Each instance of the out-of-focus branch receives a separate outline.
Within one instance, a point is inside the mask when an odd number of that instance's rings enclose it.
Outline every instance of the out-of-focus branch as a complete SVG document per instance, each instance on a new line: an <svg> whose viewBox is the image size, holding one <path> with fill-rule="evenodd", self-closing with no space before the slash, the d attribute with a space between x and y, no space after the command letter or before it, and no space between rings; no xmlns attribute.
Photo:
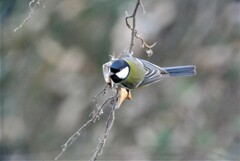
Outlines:
<svg viewBox="0 0 240 161"><path fill-rule="evenodd" d="M29 19L31 18L35 11L37 6L40 6L42 3L43 8L45 8L45 6L43 2L43 0L31 0L29 3L29 7L30 11L29 15L25 18L19 26L14 29L14 33L15 32L22 28Z"/></svg>

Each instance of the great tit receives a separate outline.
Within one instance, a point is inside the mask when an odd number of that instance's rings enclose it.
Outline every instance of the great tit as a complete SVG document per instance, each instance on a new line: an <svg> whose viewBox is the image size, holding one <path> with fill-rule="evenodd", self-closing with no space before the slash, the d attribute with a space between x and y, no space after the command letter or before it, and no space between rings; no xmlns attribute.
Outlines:
<svg viewBox="0 0 240 161"><path fill-rule="evenodd" d="M105 81L108 85L112 87L116 87L117 90L119 94L118 101L115 108L119 108L124 100L127 99L132 99L131 92L131 90L139 87L146 86L159 81L163 78L165 77L186 76L192 76L196 74L196 67L192 65L181 66L169 67L164 67L162 68L145 60L139 59L134 57L133 58L131 54L127 54L127 56L120 58L114 59L116 58L112 58L112 60L108 62L103 65L103 73Z"/></svg>
<svg viewBox="0 0 240 161"><path fill-rule="evenodd" d="M130 56L126 57L124 57L119 59L115 59L109 64L108 72L108 76L114 83L119 85L129 90L144 86L146 86L159 81L163 79L162 78L166 77L185 76L192 76L196 74L196 67L192 65L181 66L169 67L160 67L148 61L140 59Z"/></svg>

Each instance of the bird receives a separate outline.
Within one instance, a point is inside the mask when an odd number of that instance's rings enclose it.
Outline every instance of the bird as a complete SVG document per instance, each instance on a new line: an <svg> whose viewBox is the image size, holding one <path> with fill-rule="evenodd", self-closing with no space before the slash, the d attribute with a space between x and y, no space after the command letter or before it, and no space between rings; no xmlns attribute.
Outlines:
<svg viewBox="0 0 240 161"><path fill-rule="evenodd" d="M193 65L178 66L170 67L160 67L148 61L134 57L126 57L114 60L111 64L109 68L109 76L112 81L117 84L125 88L130 90L141 87L150 85L163 79L164 78L168 77L189 76L194 76L196 73L196 67Z"/></svg>
<svg viewBox="0 0 240 161"><path fill-rule="evenodd" d="M108 85L112 87L116 86L120 94L120 97L118 103L117 108L119 108L123 101L126 99L132 100L131 90L142 87L150 85L168 77L191 76L196 75L196 67L193 65L178 66L168 67L160 67L146 60L141 59L134 57L130 54L126 54L128 55L120 58L112 58L112 60L108 62L103 65L103 73L105 81Z"/></svg>

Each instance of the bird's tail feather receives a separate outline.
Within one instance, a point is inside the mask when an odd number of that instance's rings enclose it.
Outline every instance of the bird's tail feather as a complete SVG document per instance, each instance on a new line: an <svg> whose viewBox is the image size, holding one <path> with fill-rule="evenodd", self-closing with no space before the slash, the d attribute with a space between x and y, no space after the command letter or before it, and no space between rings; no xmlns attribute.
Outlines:
<svg viewBox="0 0 240 161"><path fill-rule="evenodd" d="M186 65L188 66L184 66L168 67L164 67L163 69L168 72L170 76L192 76L196 74L196 67L192 65Z"/></svg>

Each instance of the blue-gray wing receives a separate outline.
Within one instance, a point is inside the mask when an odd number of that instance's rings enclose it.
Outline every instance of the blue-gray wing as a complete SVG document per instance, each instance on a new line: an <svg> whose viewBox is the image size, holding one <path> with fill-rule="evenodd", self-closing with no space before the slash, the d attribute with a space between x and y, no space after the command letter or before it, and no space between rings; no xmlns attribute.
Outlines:
<svg viewBox="0 0 240 161"><path fill-rule="evenodd" d="M145 60L139 59L139 60L143 65L145 69L147 72L144 79L139 85L139 87L142 86L146 86L159 81L164 77L169 76L169 73L165 70L160 67Z"/></svg>

